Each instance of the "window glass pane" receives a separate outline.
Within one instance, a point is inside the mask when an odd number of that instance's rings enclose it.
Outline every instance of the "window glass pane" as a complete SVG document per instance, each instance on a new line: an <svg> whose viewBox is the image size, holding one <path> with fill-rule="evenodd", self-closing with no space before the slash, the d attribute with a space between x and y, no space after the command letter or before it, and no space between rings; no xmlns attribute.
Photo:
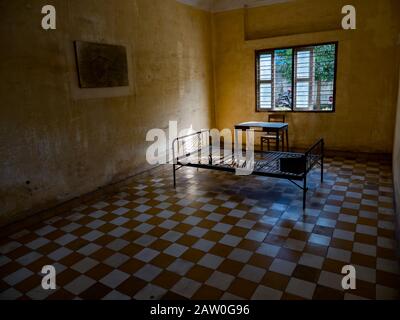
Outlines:
<svg viewBox="0 0 400 320"><path fill-rule="evenodd" d="M312 91L313 89L313 110L317 111L321 110L322 111L328 111L332 110L333 106L333 99L334 85L333 81L329 82L330 81L321 81L317 80L319 81L314 81Z"/></svg>
<svg viewBox="0 0 400 320"><path fill-rule="evenodd" d="M314 67L313 96L313 110L318 111L329 111L333 110L334 89L335 69L335 59L336 49L334 44L316 46L313 48L314 52Z"/></svg>
<svg viewBox="0 0 400 320"><path fill-rule="evenodd" d="M293 49L284 49L282 50L275 50L274 58L274 71L275 69L274 84L275 98L274 109L282 111L285 110L292 110L292 85L293 67L292 63L293 59Z"/></svg>
<svg viewBox="0 0 400 320"><path fill-rule="evenodd" d="M272 84L268 83L261 83L260 86L260 94L259 92L260 98L259 96L260 102L260 108L265 109L270 109L272 106Z"/></svg>
<svg viewBox="0 0 400 320"><path fill-rule="evenodd" d="M296 86L296 108L302 108L302 109L311 107L310 106L309 95L310 86L309 82L305 81L307 82L298 82Z"/></svg>
<svg viewBox="0 0 400 320"><path fill-rule="evenodd" d="M272 80L272 55L270 54L261 54L259 59L259 68L260 68L259 72L260 76L260 80Z"/></svg>
<svg viewBox="0 0 400 320"><path fill-rule="evenodd" d="M310 51L298 51L297 54L297 78L300 79L306 79L310 78L310 68L311 60L310 62L311 55Z"/></svg>
<svg viewBox="0 0 400 320"><path fill-rule="evenodd" d="M337 44L322 44L324 45L308 46L292 48L278 49L260 52L257 57L257 84L258 88L257 93L257 107L260 109L282 111L333 111L335 101L336 54Z"/></svg>

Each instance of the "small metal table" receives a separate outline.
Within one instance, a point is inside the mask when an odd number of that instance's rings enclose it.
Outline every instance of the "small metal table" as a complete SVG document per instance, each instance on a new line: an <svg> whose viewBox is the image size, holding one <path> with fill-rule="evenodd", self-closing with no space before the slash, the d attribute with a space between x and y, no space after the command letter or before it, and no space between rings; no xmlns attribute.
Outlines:
<svg viewBox="0 0 400 320"><path fill-rule="evenodd" d="M235 131L240 130L244 131L252 129L256 129L255 132L264 132L272 133L270 132L276 133L276 151L279 151L280 145L280 139L281 132L283 137L282 142L282 151L285 147L285 139L286 141L286 148L289 153L289 145L288 130L289 126L288 123L266 122L245 122L235 125Z"/></svg>

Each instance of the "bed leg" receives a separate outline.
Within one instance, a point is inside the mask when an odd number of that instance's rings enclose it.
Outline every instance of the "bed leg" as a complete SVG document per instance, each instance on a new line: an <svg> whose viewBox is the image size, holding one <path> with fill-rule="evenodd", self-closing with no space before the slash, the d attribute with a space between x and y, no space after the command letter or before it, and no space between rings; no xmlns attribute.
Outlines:
<svg viewBox="0 0 400 320"><path fill-rule="evenodd" d="M324 181L324 165L325 149L325 143L323 139L321 142L321 183L325 182Z"/></svg>
<svg viewBox="0 0 400 320"><path fill-rule="evenodd" d="M324 181L324 157L322 157L321 160L321 183L325 182Z"/></svg>
<svg viewBox="0 0 400 320"><path fill-rule="evenodd" d="M307 192L307 177L306 175L304 179L303 194L303 211L306 210L306 206Z"/></svg>
<svg viewBox="0 0 400 320"><path fill-rule="evenodd" d="M176 190L176 166L174 163L173 168L173 173L174 187Z"/></svg>

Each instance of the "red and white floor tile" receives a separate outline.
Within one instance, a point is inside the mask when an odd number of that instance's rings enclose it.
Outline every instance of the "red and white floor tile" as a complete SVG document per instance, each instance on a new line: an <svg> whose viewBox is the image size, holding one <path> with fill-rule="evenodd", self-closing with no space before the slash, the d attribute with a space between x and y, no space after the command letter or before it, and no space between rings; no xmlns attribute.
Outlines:
<svg viewBox="0 0 400 320"><path fill-rule="evenodd" d="M319 171L312 173L307 211L301 211L301 191L287 181L256 177L240 177L220 172L183 168L178 173L178 187L175 191L172 186L171 167L165 166L139 176L135 182L111 197L82 205L67 214L54 217L0 239L0 299L194 299L398 299L400 286L399 267L396 255L395 228L391 167L388 161L347 160L340 158L327 159L325 183L319 184ZM57 289L53 291L42 290L42 270L43 265L53 265L57 272ZM342 267L353 264L357 272L357 290L342 290Z"/></svg>

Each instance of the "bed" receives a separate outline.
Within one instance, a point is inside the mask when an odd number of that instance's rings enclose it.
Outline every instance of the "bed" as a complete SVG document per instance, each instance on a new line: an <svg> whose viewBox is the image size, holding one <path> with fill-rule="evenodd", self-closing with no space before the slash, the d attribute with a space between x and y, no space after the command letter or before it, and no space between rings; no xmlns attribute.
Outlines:
<svg viewBox="0 0 400 320"><path fill-rule="evenodd" d="M174 188L176 188L176 172L183 167L191 167L201 169L215 170L236 173L240 170L249 167L249 162L246 158L244 152L238 152L235 148L224 147L219 143L213 143L212 134L210 130L204 130L179 137L174 140L172 145L173 157L173 172ZM311 170L320 166L322 184L324 177L324 140L320 139L304 153L284 152L278 151L266 152L254 151L254 159L251 161L253 170L249 173L252 175L268 177L280 179L286 179L303 191L303 210L306 209L308 186L307 188L307 177Z"/></svg>

